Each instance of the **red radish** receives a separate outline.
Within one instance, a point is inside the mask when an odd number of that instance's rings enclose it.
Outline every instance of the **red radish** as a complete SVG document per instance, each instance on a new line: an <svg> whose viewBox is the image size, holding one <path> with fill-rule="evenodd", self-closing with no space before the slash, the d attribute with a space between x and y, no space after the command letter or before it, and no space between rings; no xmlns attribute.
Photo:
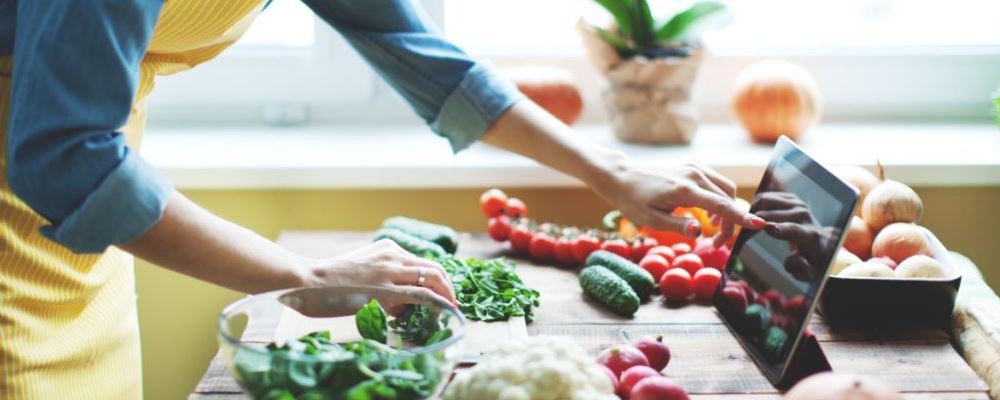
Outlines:
<svg viewBox="0 0 1000 400"><path fill-rule="evenodd" d="M698 255L691 253L679 255L671 262L671 269L676 268L682 268L688 272L692 277L699 270L704 267L704 265L701 259Z"/></svg>
<svg viewBox="0 0 1000 400"><path fill-rule="evenodd" d="M775 289L769 289L761 296L768 299L770 306L783 309L786 305L786 301L785 296Z"/></svg>
<svg viewBox="0 0 1000 400"><path fill-rule="evenodd" d="M649 272L657 282L661 279L662 275L670 268L670 264L662 255L655 254L645 256L639 263L639 266Z"/></svg>
<svg viewBox="0 0 1000 400"><path fill-rule="evenodd" d="M573 247L572 242L569 238L561 237L556 240L554 250L554 256L557 262L561 266L565 266L570 267L576 264L575 256L573 254Z"/></svg>
<svg viewBox="0 0 1000 400"><path fill-rule="evenodd" d="M874 257L870 259L869 258L868 262L874 262L883 264L888 266L892 269L895 270L898 265L895 261L888 257Z"/></svg>
<svg viewBox="0 0 1000 400"><path fill-rule="evenodd" d="M727 286L722 291L722 296L728 306L739 315L743 314L748 305L745 295L741 287L733 286Z"/></svg>
<svg viewBox="0 0 1000 400"><path fill-rule="evenodd" d="M628 399L634 386L643 380L650 377L656 376L660 376L659 372L651 367L638 365L640 366L634 366L623 372L620 378L619 384L616 389L616 394L623 399Z"/></svg>
<svg viewBox="0 0 1000 400"><path fill-rule="evenodd" d="M676 252L672 248L668 246L661 245L653 248L648 251L646 255L652 255L654 254L663 256L668 262L672 262L672 260L677 256Z"/></svg>
<svg viewBox="0 0 1000 400"><path fill-rule="evenodd" d="M508 239L512 229L510 225L510 219L504 215L500 215L496 217L490 218L488 222L487 233L494 240L500 242L506 241Z"/></svg>
<svg viewBox="0 0 1000 400"><path fill-rule="evenodd" d="M546 261L550 260L554 257L555 239L550 235L544 232L536 232L532 237L529 243L529 253L534 261Z"/></svg>
<svg viewBox="0 0 1000 400"><path fill-rule="evenodd" d="M669 348L663 341L662 335L657 335L655 339L651 338L639 339L633 345L640 350L646 357L649 362L650 367L658 371L662 371L668 364L671 358L671 352Z"/></svg>
<svg viewBox="0 0 1000 400"><path fill-rule="evenodd" d="M691 252L692 248L690 244L683 242L679 242L681 243L676 243L671 246L671 248L675 253L678 256L689 253Z"/></svg>
<svg viewBox="0 0 1000 400"><path fill-rule="evenodd" d="M612 384L612 388L617 388L619 385L619 381L618 376L607 367L603 365L599 365L600 368L606 372Z"/></svg>
<svg viewBox="0 0 1000 400"><path fill-rule="evenodd" d="M638 262L643 259L648 252L650 250L658 245L657 240L652 238L645 237L637 240L632 244L631 257L633 261Z"/></svg>
<svg viewBox="0 0 1000 400"><path fill-rule="evenodd" d="M702 268L696 272L693 278L693 289L696 299L707 302L711 302L714 297L721 280L721 272L714 268Z"/></svg>
<svg viewBox="0 0 1000 400"><path fill-rule="evenodd" d="M631 248L625 240L621 239L612 239L606 241L601 244L601 249L611 252L620 256L627 259L630 259L631 252Z"/></svg>
<svg viewBox="0 0 1000 400"><path fill-rule="evenodd" d="M512 252L520 254L528 254L532 235L528 227L521 225L513 227L509 236Z"/></svg>
<svg viewBox="0 0 1000 400"><path fill-rule="evenodd" d="M511 217L527 217L527 210L526 206L524 202L517 198L509 198L504 206L503 211L505 214Z"/></svg>
<svg viewBox="0 0 1000 400"><path fill-rule="evenodd" d="M586 234L582 234L573 240L573 253L575 261L579 264L584 263L589 255L596 250L600 249L601 243L596 237Z"/></svg>
<svg viewBox="0 0 1000 400"><path fill-rule="evenodd" d="M644 379L634 386L629 396L629 400L689 400L689 396L679 384L672 379L661 376L655 376Z"/></svg>
<svg viewBox="0 0 1000 400"><path fill-rule="evenodd" d="M604 350L597 358L597 362L611 370L617 377L627 369L637 365L649 366L649 361L641 351L635 347L630 345L617 345Z"/></svg>
<svg viewBox="0 0 1000 400"><path fill-rule="evenodd" d="M491 218L500 215L508 200L508 196L498 189L489 189L481 195L480 202L481 210L486 217Z"/></svg>
<svg viewBox="0 0 1000 400"><path fill-rule="evenodd" d="M809 305L807 300L805 296L800 294L789 298L785 304L785 311L789 314L798 318L804 317L808 309Z"/></svg>
<svg viewBox="0 0 1000 400"><path fill-rule="evenodd" d="M728 247L724 245L720 247L716 248L713 243L713 238L707 237L705 238L700 238L696 241L696 245L693 252L700 257L703 262L704 266L714 268L723 271L730 255L730 251Z"/></svg>
<svg viewBox="0 0 1000 400"><path fill-rule="evenodd" d="M691 296L693 289L691 275L685 270L681 268L673 268L664 273L659 283L659 286L667 302L681 302L685 301Z"/></svg>

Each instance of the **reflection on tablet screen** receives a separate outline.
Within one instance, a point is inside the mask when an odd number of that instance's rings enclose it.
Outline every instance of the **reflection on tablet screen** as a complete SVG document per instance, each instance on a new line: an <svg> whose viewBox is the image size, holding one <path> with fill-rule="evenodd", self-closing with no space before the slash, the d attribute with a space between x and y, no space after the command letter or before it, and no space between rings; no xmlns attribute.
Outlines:
<svg viewBox="0 0 1000 400"><path fill-rule="evenodd" d="M853 211L857 195L813 160L790 144L783 147L780 143L751 204L751 212L767 220L769 225L761 231L745 231L738 240L726 271L726 287L716 301L719 311L772 381L784 371L791 351L804 326L807 314L821 286L828 267L839 245L843 230Z"/></svg>

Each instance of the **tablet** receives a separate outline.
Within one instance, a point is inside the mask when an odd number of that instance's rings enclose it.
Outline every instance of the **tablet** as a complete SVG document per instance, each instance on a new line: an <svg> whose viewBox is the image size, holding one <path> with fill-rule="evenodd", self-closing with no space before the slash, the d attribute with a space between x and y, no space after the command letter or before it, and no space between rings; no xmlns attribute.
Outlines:
<svg viewBox="0 0 1000 400"><path fill-rule="evenodd" d="M791 360L799 346L817 298L825 282L828 268L834 259L856 206L859 194L854 188L838 178L785 137L780 137L751 204L750 211L768 221L768 226L761 230L742 229L736 240L720 286L714 298L715 306L724 321L772 384L778 385L786 374Z"/></svg>

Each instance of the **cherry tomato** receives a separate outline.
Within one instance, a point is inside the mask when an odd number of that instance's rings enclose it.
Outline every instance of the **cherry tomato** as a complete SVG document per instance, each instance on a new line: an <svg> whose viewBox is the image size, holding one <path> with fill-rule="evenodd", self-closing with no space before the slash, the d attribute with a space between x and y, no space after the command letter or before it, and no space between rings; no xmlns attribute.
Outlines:
<svg viewBox="0 0 1000 400"><path fill-rule="evenodd" d="M662 276L670 267L670 263L662 255L654 254L647 255L640 261L639 266L649 272L658 283Z"/></svg>
<svg viewBox="0 0 1000 400"><path fill-rule="evenodd" d="M529 245L529 253L534 261L549 261L554 257L555 240L552 236L544 232L536 232L531 238Z"/></svg>
<svg viewBox="0 0 1000 400"><path fill-rule="evenodd" d="M596 238L590 235L582 234L573 239L573 248L572 248L575 261L580 264L584 263L589 255L601 247L601 242Z"/></svg>
<svg viewBox="0 0 1000 400"><path fill-rule="evenodd" d="M695 296L697 300L708 302L712 301L721 280L721 273L719 270L712 268L702 268L697 271L693 278L693 283Z"/></svg>
<svg viewBox="0 0 1000 400"><path fill-rule="evenodd" d="M526 206L524 202L517 198L511 198L506 201L505 207L503 208L503 212L507 215L513 218L516 217L527 217L528 214Z"/></svg>
<svg viewBox="0 0 1000 400"><path fill-rule="evenodd" d="M562 266L572 266L576 264L576 260L573 251L573 243L571 239L564 237L560 237L555 241L554 256L558 264Z"/></svg>
<svg viewBox="0 0 1000 400"><path fill-rule="evenodd" d="M506 241L509 237L511 230L510 222L509 218L503 215L502 215L488 219L487 234L494 240L500 242Z"/></svg>
<svg viewBox="0 0 1000 400"><path fill-rule="evenodd" d="M650 249L658 245L656 239L646 237L637 240L633 242L632 247L631 256L633 261L638 262L643 259Z"/></svg>
<svg viewBox="0 0 1000 400"><path fill-rule="evenodd" d="M489 218L495 217L501 214L508 200L507 195L498 189L490 189L483 193L480 198L480 206L484 215Z"/></svg>
<svg viewBox="0 0 1000 400"><path fill-rule="evenodd" d="M659 283L660 289L668 302L679 302L686 301L692 294L693 288L691 275L685 270L681 268L672 268L664 273Z"/></svg>
<svg viewBox="0 0 1000 400"><path fill-rule="evenodd" d="M697 271L703 268L702 260L695 254L690 253L679 255L671 262L671 269L682 268L688 272L692 276L697 273Z"/></svg>
<svg viewBox="0 0 1000 400"><path fill-rule="evenodd" d="M654 254L663 256L668 262L672 262L672 260L676 257L676 253L674 251L671 247L667 246L660 245L652 248L647 253L648 256Z"/></svg>
<svg viewBox="0 0 1000 400"><path fill-rule="evenodd" d="M509 235L509 239L513 252L520 254L528 254L532 235L528 227L521 225L514 227Z"/></svg>
<svg viewBox="0 0 1000 400"><path fill-rule="evenodd" d="M625 240L621 239L613 239L605 241L601 244L601 249L614 253L624 258L628 259L630 258L631 248Z"/></svg>
<svg viewBox="0 0 1000 400"><path fill-rule="evenodd" d="M687 243L674 243L671 247L674 252L678 256L692 252L692 246Z"/></svg>

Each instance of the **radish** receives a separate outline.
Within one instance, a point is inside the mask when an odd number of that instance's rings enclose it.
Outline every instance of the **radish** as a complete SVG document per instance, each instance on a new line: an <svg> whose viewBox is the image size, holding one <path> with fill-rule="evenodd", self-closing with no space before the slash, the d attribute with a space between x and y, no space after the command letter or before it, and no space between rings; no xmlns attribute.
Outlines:
<svg viewBox="0 0 1000 400"><path fill-rule="evenodd" d="M661 376L655 376L644 379L634 386L629 397L630 400L689 400L688 395L681 386L672 379Z"/></svg>
<svg viewBox="0 0 1000 400"><path fill-rule="evenodd" d="M650 338L640 339L635 342L634 346L644 354L649 362L650 367L657 371L662 371L669 363L671 356L671 352L669 348L663 341L662 335L657 335L655 339Z"/></svg>
<svg viewBox="0 0 1000 400"><path fill-rule="evenodd" d="M656 370L647 366L638 365L627 369L622 375L616 390L616 394L622 399L625 400L629 399L634 386L645 379L654 376L660 376L659 372Z"/></svg>
<svg viewBox="0 0 1000 400"><path fill-rule="evenodd" d="M597 358L597 362L612 371L615 375L620 377L622 373L629 368L638 365L649 366L649 362L643 353L634 346L626 345L617 345L603 351Z"/></svg>

